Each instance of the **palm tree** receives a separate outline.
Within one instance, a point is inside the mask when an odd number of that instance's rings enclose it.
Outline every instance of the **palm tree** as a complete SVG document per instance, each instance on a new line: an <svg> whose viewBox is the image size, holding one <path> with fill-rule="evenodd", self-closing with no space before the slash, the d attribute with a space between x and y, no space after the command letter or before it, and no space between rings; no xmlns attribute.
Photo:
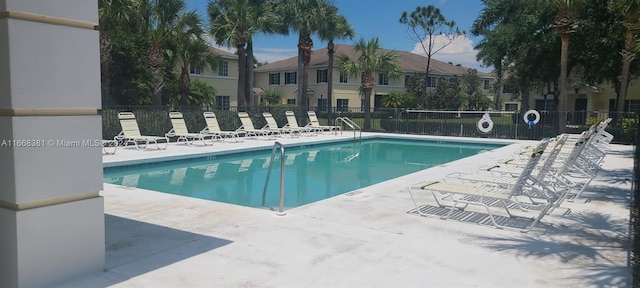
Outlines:
<svg viewBox="0 0 640 288"><path fill-rule="evenodd" d="M561 47L560 70L558 104L557 108L558 114L558 133L563 133L566 131L567 111L567 89L568 85L567 81L568 51L570 35L575 32L578 26L574 18L575 5L578 0L543 0L552 10L556 16L553 25L556 32L560 37L561 41Z"/></svg>
<svg viewBox="0 0 640 288"><path fill-rule="evenodd" d="M625 28L624 47L623 51L621 53L623 60L620 88L616 102L616 112L614 119L617 124L623 118L622 113L624 110L624 104L628 90L629 78L629 72L631 63L634 59L640 47L634 45L635 36L635 32L640 26L640 2L636 0L615 0L611 2L611 8L616 12L621 15L623 20L622 24Z"/></svg>
<svg viewBox="0 0 640 288"><path fill-rule="evenodd" d="M373 89L375 85L375 80L374 73L381 73L386 77L390 79L398 79L402 74L396 60L396 55L392 52L381 52L378 37L365 41L363 37L357 41L354 48L358 58L353 60L345 55L340 55L338 59L338 65L341 72L353 77L361 77L361 87L364 93L364 130L371 130L371 97Z"/></svg>
<svg viewBox="0 0 640 288"><path fill-rule="evenodd" d="M99 22L100 59L101 73L101 86L102 104L106 106L109 102L109 97L111 86L111 71L112 59L111 55L112 51L112 34L118 32L119 28L126 26L133 17L134 12L137 11L140 4L138 1L122 0L99 0L98 4Z"/></svg>
<svg viewBox="0 0 640 288"><path fill-rule="evenodd" d="M162 105L162 90L166 83L164 75L166 67L166 63L165 58L169 50L165 49L167 45L175 41L173 38L176 34L174 30L178 28L178 22L180 18L180 13L187 7L183 0L150 0L143 9L142 15L148 15L146 28L149 33L149 51L147 57L147 64L150 70L151 75L147 83L151 91L152 105Z"/></svg>
<svg viewBox="0 0 640 288"><path fill-rule="evenodd" d="M191 87L189 72L191 66L204 67L208 66L212 69L216 69L219 59L216 55L212 53L203 37L205 32L200 18L194 10L181 15L177 24L178 28L174 30L175 33L172 51L169 63L173 66L177 66L180 71L179 84L180 97L178 102L183 106L189 105L189 98Z"/></svg>
<svg viewBox="0 0 640 288"><path fill-rule="evenodd" d="M319 39L328 41L327 48L328 59L327 82L327 92L328 112L327 116L329 123L332 123L332 102L333 98L332 94L333 88L333 73L335 53L335 47L334 40L347 38L352 39L355 34L355 31L344 16L338 14L338 10L334 5L325 11L327 14L324 21L318 31Z"/></svg>
<svg viewBox="0 0 640 288"><path fill-rule="evenodd" d="M250 0L253 9L251 10L252 17L250 17L252 21L251 25L252 29L247 43L246 54L246 67L247 79L245 87L247 99L250 106L256 104L256 100L253 92L254 80L254 69L256 61L255 61L253 49L253 36L258 33L274 34L281 31L282 24L277 16L275 2L272 0Z"/></svg>
<svg viewBox="0 0 640 288"><path fill-rule="evenodd" d="M247 55L246 45L252 42L252 36L261 31L269 31L270 27L275 27L276 18L266 1L254 0L216 0L208 3L208 12L210 20L210 34L214 37L217 44L220 45L235 46L238 57L238 91L237 95L239 108L253 103L249 96L247 89L252 87L252 83L248 83L248 65L253 65L253 55Z"/></svg>
<svg viewBox="0 0 640 288"><path fill-rule="evenodd" d="M403 106L404 104L404 99L405 97L404 92L396 91L389 91L389 93L382 98L382 103L384 107L395 108L399 108Z"/></svg>
<svg viewBox="0 0 640 288"><path fill-rule="evenodd" d="M312 34L317 32L325 19L323 15L327 14L324 11L333 5L325 0L281 0L278 8L285 24L292 30L298 32L298 79L297 83L298 87L297 104L301 106L305 105L305 100L307 100L308 82L308 66L310 62L313 45Z"/></svg>

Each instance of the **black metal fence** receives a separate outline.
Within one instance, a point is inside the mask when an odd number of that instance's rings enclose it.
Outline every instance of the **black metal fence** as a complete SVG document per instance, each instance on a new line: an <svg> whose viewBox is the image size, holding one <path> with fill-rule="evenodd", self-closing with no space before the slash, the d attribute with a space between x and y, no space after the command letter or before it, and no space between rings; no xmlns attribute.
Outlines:
<svg viewBox="0 0 640 288"><path fill-rule="evenodd" d="M386 109L376 109L371 112L371 131L407 134L514 139L529 139L536 140L546 137L552 137L558 134L557 123L560 114L567 118L567 133L579 133L607 118L616 116L609 112L555 112L542 111L538 113L499 111L490 112L462 111L437 111L402 109ZM211 107L199 107L109 106L103 108L103 139L111 139L121 131L117 113L126 111L135 113L142 134L162 136L172 128L167 114L171 111L181 111L191 132L198 132L206 126L202 112L211 111L215 113L223 130L235 130L241 126L236 107L222 110ZM303 126L308 123L307 108L291 106L261 106L242 109L250 114L254 124L258 129L266 124L261 112L270 112L281 126L287 123L284 111L295 111L299 125ZM639 118L633 113L623 113L621 124L610 126L607 130L615 136L614 141L621 143L634 143ZM360 107L348 109L341 108L329 113L325 111L315 111L322 124L330 124L338 117L348 117L363 128L365 115ZM479 123L486 112L490 116L492 126L490 130L487 124Z"/></svg>
<svg viewBox="0 0 640 288"><path fill-rule="evenodd" d="M640 145L640 125L636 133L636 137L634 153L634 175L633 188L631 197L632 201L631 210L631 230L632 248L630 252L630 264L632 268L632 287L640 287L640 151L637 146Z"/></svg>

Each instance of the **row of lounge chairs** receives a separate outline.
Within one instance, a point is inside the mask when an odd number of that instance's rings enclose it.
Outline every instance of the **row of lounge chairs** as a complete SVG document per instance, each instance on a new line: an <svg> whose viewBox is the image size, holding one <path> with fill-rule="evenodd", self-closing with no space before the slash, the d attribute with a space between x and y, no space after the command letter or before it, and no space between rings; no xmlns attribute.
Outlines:
<svg viewBox="0 0 640 288"><path fill-rule="evenodd" d="M238 116L241 122L241 126L235 130L229 131L221 130L218 120L214 112L204 112L203 114L206 124L205 128L196 133L189 131L181 112L169 112L172 129L162 137L156 136L142 135L134 113L130 112L119 112L118 117L123 130L114 137L113 143L126 146L134 145L136 149L146 149L150 145L154 145L156 149L166 149L171 138L177 138L178 143L183 142L190 146L196 141L204 145L213 145L214 141L218 140L222 141L227 140L238 142L245 138L260 139L275 139L282 136L295 137L302 135L312 136L327 132L337 132L341 126L324 126L320 124L314 111L308 111L309 123L305 126L299 126L294 111L286 111L287 124L281 127L277 123L270 112L261 113L268 124L260 128L256 128L247 112L238 112Z"/></svg>
<svg viewBox="0 0 640 288"><path fill-rule="evenodd" d="M595 177L606 154L607 147L614 137L604 130L612 119L608 119L578 135L562 134L553 139L545 138L534 147L525 147L512 158L501 160L494 164L478 167L476 173L453 173L440 180L428 180L410 186L409 191L415 207L411 212L421 216L432 216L436 215L442 219L453 219L487 225L502 229L510 229L528 233L542 218L568 199L572 200L580 197L586 188ZM430 192L438 207L416 202L417 196L421 192Z"/></svg>

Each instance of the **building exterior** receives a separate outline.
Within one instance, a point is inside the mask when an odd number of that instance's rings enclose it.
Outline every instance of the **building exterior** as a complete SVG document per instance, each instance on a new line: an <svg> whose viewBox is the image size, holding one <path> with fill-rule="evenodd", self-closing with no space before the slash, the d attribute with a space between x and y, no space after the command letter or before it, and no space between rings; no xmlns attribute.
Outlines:
<svg viewBox="0 0 640 288"><path fill-rule="evenodd" d="M301 77L297 73L297 56L261 66L255 69L255 90L258 92L270 89L276 89L281 91L283 95L282 104L296 104L297 84ZM387 79L380 74L376 76L377 81L372 96L371 103L374 108L382 107L382 98L391 91L404 91L406 76L416 73L424 72L426 68L427 58L418 54L402 51L393 51L397 56L398 63L405 76L395 80ZM309 68L308 103L309 108L327 109L327 82L328 56L326 47L312 52ZM360 80L340 73L338 68L334 66L333 77L333 101L332 106L340 110L349 107L362 107L363 101L359 93ZM434 87L438 78L443 77L461 76L467 74L468 68L431 59L430 70L430 87ZM491 74L478 71L478 76L483 79L483 92L490 97L493 97L492 87L495 80ZM336 58L340 55L346 55L353 59L357 58L354 46L338 44L336 48ZM383 54L392 50L380 49Z"/></svg>
<svg viewBox="0 0 640 288"><path fill-rule="evenodd" d="M596 85L590 85L570 78L567 93L566 106L569 113L568 120L568 124L579 125L585 125L588 118L587 112L592 113L607 113L616 111L615 102L617 95L614 87L609 83L604 83ZM529 109L534 109L540 111L555 111L554 92L549 92L548 87L536 87L531 90L528 105ZM637 80L631 79L626 98L623 112L631 112L640 113L640 86ZM501 95L503 103L507 103L507 107L503 110L520 110L520 105L521 97L515 91L511 91L505 86ZM513 102L514 106L508 106ZM515 109L515 104L519 106Z"/></svg>
<svg viewBox="0 0 640 288"><path fill-rule="evenodd" d="M238 64L238 56L230 52L211 47L210 49L221 58L217 69L212 70L208 67L191 67L190 76L216 88L216 108L224 110L237 106ZM296 104L297 84L300 78L297 74L297 56L267 64L256 68L254 74L254 92L258 101L262 91L272 89L281 91L283 96L281 104ZM574 80L571 79L567 93L567 111L609 112L615 110L616 92L612 85L607 83L594 86ZM313 51L309 68L308 107L314 109L327 109L328 58L327 49L323 48ZM360 80L341 74L336 64L333 74L333 108L344 109L364 106L359 92ZM382 98L391 91L404 91L406 76L396 80L385 79L378 74L372 97L372 107L377 108L382 107ZM397 56L398 63L405 76L421 72L425 71L427 58L418 54L402 51L393 51ZM465 75L468 68L431 59L430 72L430 87L435 87L438 78ZM528 107L540 111L551 111L555 110L553 96L544 88L533 88L530 95ZM504 86L501 95L501 111L519 111L522 107L520 94ZM632 78L625 104L625 111L640 113L640 85ZM493 86L496 78L491 74L478 71L478 76L483 78L482 91L492 99L494 96ZM353 58L357 57L353 45L337 44L335 57L343 54ZM579 117L575 119L569 119L569 124L581 124L584 118ZM384 53L392 50L380 49Z"/></svg>
<svg viewBox="0 0 640 288"><path fill-rule="evenodd" d="M193 65L190 68L190 79L202 81L215 88L216 90L216 99L215 104L217 109L228 109L233 106L237 106L238 65L238 56L230 52L212 47L209 49L220 58L217 69L212 70L210 67L200 67Z"/></svg>

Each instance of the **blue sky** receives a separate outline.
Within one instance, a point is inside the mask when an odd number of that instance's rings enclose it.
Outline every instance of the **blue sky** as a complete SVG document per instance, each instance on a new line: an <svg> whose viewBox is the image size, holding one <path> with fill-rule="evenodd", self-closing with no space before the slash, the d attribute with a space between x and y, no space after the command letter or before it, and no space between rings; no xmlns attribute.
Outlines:
<svg viewBox="0 0 640 288"><path fill-rule="evenodd" d="M472 49L480 39L468 33L473 22L483 8L482 2L478 0L334 0L335 5L339 8L339 13L345 16L357 32L355 39L362 37L368 39L379 36L382 48L413 52L419 54L424 54L418 43L412 40L408 33L405 25L399 23L399 19L403 11L411 12L418 6L434 5L439 8L447 20L453 20L460 29L467 31L467 36L458 38L450 45L436 54L433 58L446 62L451 62L482 71L489 72L491 68L483 67L475 59L476 51ZM293 33L288 36L276 35L260 35L254 38L254 47L257 60L272 62L296 56L297 35ZM209 21L206 15L207 0L186 0L190 9L195 9L203 14L205 22ZM314 50L325 47L326 43L314 39ZM354 40L339 40L337 43L346 44L352 44Z"/></svg>

